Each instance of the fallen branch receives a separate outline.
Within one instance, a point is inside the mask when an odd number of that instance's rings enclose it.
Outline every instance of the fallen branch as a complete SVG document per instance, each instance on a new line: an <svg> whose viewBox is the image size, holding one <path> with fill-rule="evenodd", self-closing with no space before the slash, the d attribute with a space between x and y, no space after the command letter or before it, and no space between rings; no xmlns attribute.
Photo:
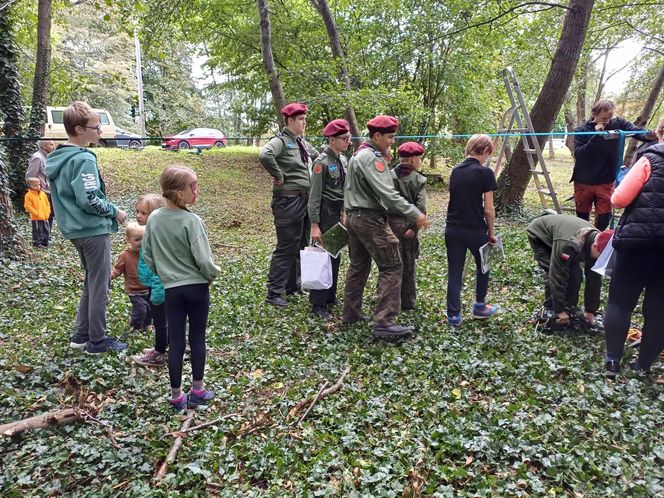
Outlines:
<svg viewBox="0 0 664 498"><path fill-rule="evenodd" d="M334 384L326 389L322 389L316 396L305 399L291 409L288 414L287 419L293 418L297 416L299 412L313 403L339 391L345 378L350 371L350 367L346 367L342 372L340 376Z"/></svg>
<svg viewBox="0 0 664 498"><path fill-rule="evenodd" d="M49 412L6 424L0 425L0 437L10 437L30 430L51 427L51 426L68 424L84 420L81 411L77 408L67 408Z"/></svg>
<svg viewBox="0 0 664 498"><path fill-rule="evenodd" d="M184 436L178 436L174 441L172 446L166 458L160 467L155 477L156 480L162 479L166 475L169 464L174 462L178 451L182 444L183 444ZM187 415L181 427L179 432L187 431L192 422L195 414L195 410L188 410Z"/></svg>
<svg viewBox="0 0 664 498"><path fill-rule="evenodd" d="M312 409L320 398L324 389L328 386L328 382L326 380L322 385L317 394L305 412L300 418L297 422L297 425L301 424L301 423Z"/></svg>
<svg viewBox="0 0 664 498"><path fill-rule="evenodd" d="M207 422L191 427L187 428L183 430L175 431L166 433L164 436L174 436L181 437L181 435L185 435L186 433L191 432L211 426L223 421L234 416L240 415L236 413L232 413L221 417L212 421Z"/></svg>

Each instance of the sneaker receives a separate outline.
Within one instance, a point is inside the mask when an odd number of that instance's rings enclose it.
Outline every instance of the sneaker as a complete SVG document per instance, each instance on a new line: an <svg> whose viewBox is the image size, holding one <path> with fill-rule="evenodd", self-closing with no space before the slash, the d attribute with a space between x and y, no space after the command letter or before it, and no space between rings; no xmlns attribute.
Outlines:
<svg viewBox="0 0 664 498"><path fill-rule="evenodd" d="M472 316L475 319L486 319L490 317L498 311L498 307L496 306L485 304L479 304L475 303L473 307Z"/></svg>
<svg viewBox="0 0 664 498"><path fill-rule="evenodd" d="M331 314L326 307L322 306L313 306L312 311L312 313L320 318L325 321L328 321L332 319L332 315Z"/></svg>
<svg viewBox="0 0 664 498"><path fill-rule="evenodd" d="M174 400L169 398L169 402L173 410L177 411L181 411L187 408L188 404L188 399L187 395L184 394L180 394L182 395L178 398Z"/></svg>
<svg viewBox="0 0 664 498"><path fill-rule="evenodd" d="M265 304L268 304L280 307L286 307L288 306L288 302L282 297L278 295L273 295L275 296L268 295L266 299L265 300Z"/></svg>
<svg viewBox="0 0 664 498"><path fill-rule="evenodd" d="M142 355L132 356L132 360L136 363L140 365L151 367L158 367L164 365L166 361L166 358L164 354L160 353L154 349L149 349Z"/></svg>
<svg viewBox="0 0 664 498"><path fill-rule="evenodd" d="M215 398L214 391L204 390L202 395L195 394L193 390L190 390L188 397L188 408L195 408L201 405L208 404L206 403L211 400Z"/></svg>
<svg viewBox="0 0 664 498"><path fill-rule="evenodd" d="M605 374L606 378L611 379L615 379L618 375L620 371L620 362L615 360L607 360L605 363Z"/></svg>
<svg viewBox="0 0 664 498"><path fill-rule="evenodd" d="M70 347L80 349L85 348L89 340L89 337L78 334L74 334L70 339Z"/></svg>
<svg viewBox="0 0 664 498"><path fill-rule="evenodd" d="M96 343L91 341L87 344L85 349L88 354L97 354L104 353L110 351L118 352L127 349L127 344L118 341L110 337L106 337L100 341Z"/></svg>
<svg viewBox="0 0 664 498"><path fill-rule="evenodd" d="M455 327L457 327L461 325L462 321L462 315L459 313L458 315L454 315L450 316L448 313L447 318L447 322L450 326Z"/></svg>

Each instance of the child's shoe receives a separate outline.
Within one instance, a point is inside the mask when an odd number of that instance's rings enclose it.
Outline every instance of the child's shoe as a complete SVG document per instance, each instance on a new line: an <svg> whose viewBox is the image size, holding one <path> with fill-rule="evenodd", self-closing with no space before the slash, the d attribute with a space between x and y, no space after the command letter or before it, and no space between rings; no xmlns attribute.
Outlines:
<svg viewBox="0 0 664 498"><path fill-rule="evenodd" d="M457 327L461 325L462 321L462 316L460 313L457 315L449 315L449 312L447 315L447 322L450 326L455 327Z"/></svg>
<svg viewBox="0 0 664 498"><path fill-rule="evenodd" d="M177 411L181 411L187 408L188 404L188 396L183 393L179 398L175 399L169 399L169 402L173 410Z"/></svg>
<svg viewBox="0 0 664 498"><path fill-rule="evenodd" d="M620 372L620 362L616 360L607 360L605 363L605 377L608 379L616 379Z"/></svg>
<svg viewBox="0 0 664 498"><path fill-rule="evenodd" d="M166 358L165 354L160 353L154 349L149 349L141 355L132 356L132 360L136 363L143 366L152 367L157 367L162 366L166 363Z"/></svg>
<svg viewBox="0 0 664 498"><path fill-rule="evenodd" d="M211 400L215 398L214 391L205 390L195 391L197 390L190 389L188 396L188 404L189 408L196 408L200 405L208 404L206 403Z"/></svg>
<svg viewBox="0 0 664 498"><path fill-rule="evenodd" d="M498 307L491 305L483 303L475 303L473 306L472 316L476 319L486 319L492 316L498 311Z"/></svg>

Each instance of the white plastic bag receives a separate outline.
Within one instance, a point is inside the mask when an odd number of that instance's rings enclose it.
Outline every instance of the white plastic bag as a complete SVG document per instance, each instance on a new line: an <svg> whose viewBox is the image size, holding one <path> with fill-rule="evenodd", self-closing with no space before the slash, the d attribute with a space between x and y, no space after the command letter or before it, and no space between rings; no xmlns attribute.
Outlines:
<svg viewBox="0 0 664 498"><path fill-rule="evenodd" d="M308 247L300 251L301 279L301 285L302 289L317 290L329 289L332 285L333 281L332 274L332 267L330 255L322 249L315 247Z"/></svg>
<svg viewBox="0 0 664 498"><path fill-rule="evenodd" d="M592 271L596 272L606 278L610 278L615 264L615 257L616 255L612 244L613 238L612 234L606 246L596 261L595 265L592 267Z"/></svg>

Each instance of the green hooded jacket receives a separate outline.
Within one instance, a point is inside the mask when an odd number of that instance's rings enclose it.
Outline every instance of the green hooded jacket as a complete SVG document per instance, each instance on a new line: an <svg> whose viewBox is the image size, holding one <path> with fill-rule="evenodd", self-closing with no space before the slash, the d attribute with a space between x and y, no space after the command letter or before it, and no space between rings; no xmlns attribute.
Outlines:
<svg viewBox="0 0 664 498"><path fill-rule="evenodd" d="M46 174L49 179L54 210L60 231L66 239L74 239L114 233L118 228L116 218L119 208L106 199L104 183L99 174L96 155L88 149L74 146L60 146L48 156L46 166Z"/></svg>

